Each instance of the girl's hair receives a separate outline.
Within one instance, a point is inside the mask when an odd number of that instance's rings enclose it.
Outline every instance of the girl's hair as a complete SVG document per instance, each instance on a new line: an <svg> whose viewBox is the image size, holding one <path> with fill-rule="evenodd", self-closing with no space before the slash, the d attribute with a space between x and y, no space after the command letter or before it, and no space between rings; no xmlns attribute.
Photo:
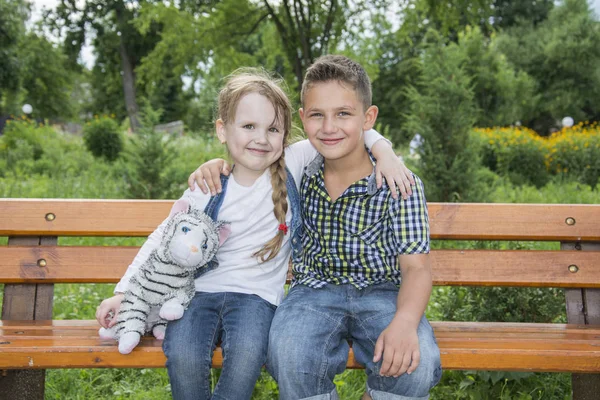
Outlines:
<svg viewBox="0 0 600 400"><path fill-rule="evenodd" d="M246 95L252 93L257 93L266 97L275 109L275 122L281 122L284 128L283 147L288 147L292 125L292 107L289 99L282 87L284 81L271 77L265 70L252 68L243 68L235 71L226 78L226 82L218 96L218 103L217 116L226 124L233 122L239 101ZM286 224L286 214L288 209L286 180L287 176L285 165L285 151L283 151L280 158L270 166L271 180L273 191L272 197L275 216L280 225L276 235L270 240L258 251L254 255L264 262L271 260L277 255L281 247L285 233L281 226Z"/></svg>

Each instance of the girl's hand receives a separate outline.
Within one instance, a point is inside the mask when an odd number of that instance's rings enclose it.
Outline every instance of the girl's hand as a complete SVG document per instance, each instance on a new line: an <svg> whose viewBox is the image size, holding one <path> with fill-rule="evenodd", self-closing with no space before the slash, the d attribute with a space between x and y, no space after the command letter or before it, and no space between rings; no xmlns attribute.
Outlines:
<svg viewBox="0 0 600 400"><path fill-rule="evenodd" d="M104 300L101 303L97 308L96 313L96 318L100 325L106 329L111 328L117 321L116 315L118 314L124 295L123 293L119 293L114 296Z"/></svg>
<svg viewBox="0 0 600 400"><path fill-rule="evenodd" d="M229 175L231 168L229 164L224 159L215 159L206 162L196 169L188 178L188 187L193 191L196 184L205 195L209 191L213 196L222 191L220 175Z"/></svg>
<svg viewBox="0 0 600 400"><path fill-rule="evenodd" d="M406 200L412 193L411 185L414 186L415 182L413 174L404 164L400 158L395 153L389 142L385 140L378 140L373 146L371 150L374 156L377 160L376 169L376 180L378 189L382 186L382 178L385 178L394 199L398 199L397 186L400 190L402 197Z"/></svg>
<svg viewBox="0 0 600 400"><path fill-rule="evenodd" d="M399 188L403 199L407 199L412 193L412 188L415 184L413 173L405 165L400 158L395 155L393 157L385 156L377 159L376 170L376 178L377 186L379 189L382 185L383 178L385 178L394 199L398 199L397 187Z"/></svg>

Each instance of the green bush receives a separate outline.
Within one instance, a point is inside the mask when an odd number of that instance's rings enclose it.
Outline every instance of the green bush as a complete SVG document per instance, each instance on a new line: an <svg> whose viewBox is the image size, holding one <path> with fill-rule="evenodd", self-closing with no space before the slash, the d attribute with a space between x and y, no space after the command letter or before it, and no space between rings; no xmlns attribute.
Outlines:
<svg viewBox="0 0 600 400"><path fill-rule="evenodd" d="M124 143L122 134L119 130L119 126L113 119L106 117L101 117L93 120L87 123L84 128L84 141L87 148L96 158L104 158L109 161L113 161L117 159L123 148Z"/></svg>
<svg viewBox="0 0 600 400"><path fill-rule="evenodd" d="M539 188L548 183L550 176L546 168L545 162L547 151L546 141L528 128L487 128L485 129L474 129L471 134L471 138L479 143L483 165L501 176L507 176L514 185L533 185Z"/></svg>
<svg viewBox="0 0 600 400"><path fill-rule="evenodd" d="M566 128L552 135L548 141L548 152L546 158L546 164L548 169L552 174L565 176L563 177L570 179L595 187L598 183L600 176L600 127L596 122L588 126L581 124L575 126L571 128Z"/></svg>

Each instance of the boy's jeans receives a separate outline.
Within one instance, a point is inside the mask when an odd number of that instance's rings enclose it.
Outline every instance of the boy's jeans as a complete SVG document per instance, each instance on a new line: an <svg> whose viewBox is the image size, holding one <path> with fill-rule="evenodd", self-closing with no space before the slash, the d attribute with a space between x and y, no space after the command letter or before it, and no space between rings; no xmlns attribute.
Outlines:
<svg viewBox="0 0 600 400"><path fill-rule="evenodd" d="M269 345L268 368L279 384L281 400L295 400L299 399L324 400L338 398L333 381L335 375L345 370L348 353L347 338L352 340L355 359L366 367L368 391L374 400L387 399L427 399L429 391L441 378L440 354L432 329L426 318L422 318L417 332L420 346L420 364L411 375L404 374L397 378L379 376L381 361L376 364L372 362L375 344L380 334L390 323L396 311L398 290L393 283L385 283L360 290L350 285L331 285L316 290L303 285L294 286L276 312L271 327Z"/></svg>
<svg viewBox="0 0 600 400"><path fill-rule="evenodd" d="M180 320L169 322L163 346L164 353L167 357L167 367L174 400L201 399L218 399L239 400L250 399L255 383L266 360L269 329L276 307L258 296L239 293L211 293L197 292L190 305ZM211 398L210 385L210 372L213 351L220 338L222 342L223 354L223 369Z"/></svg>

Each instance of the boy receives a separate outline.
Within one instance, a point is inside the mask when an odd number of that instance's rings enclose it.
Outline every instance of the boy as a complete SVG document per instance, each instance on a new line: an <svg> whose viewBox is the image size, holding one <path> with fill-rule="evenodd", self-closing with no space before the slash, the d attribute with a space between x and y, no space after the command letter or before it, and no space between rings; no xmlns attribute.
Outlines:
<svg viewBox="0 0 600 400"><path fill-rule="evenodd" d="M424 316L432 285L429 261L429 233L428 218L422 183L417 177L412 196L405 200L393 198L386 183L378 190L375 180L375 160L365 147L363 133L375 125L378 109L371 102L371 87L367 74L359 64L343 56L323 56L308 69L302 88L300 116L309 140L321 155L306 168L301 184L304 230L302 261L293 266L294 279L289 294L277 310L270 330L268 368L279 384L281 399L337 399L333 377L345 369L348 351L347 339L352 340L355 358L365 366L368 377L364 399L427 399L429 391L441 378L439 351L430 325Z"/></svg>

